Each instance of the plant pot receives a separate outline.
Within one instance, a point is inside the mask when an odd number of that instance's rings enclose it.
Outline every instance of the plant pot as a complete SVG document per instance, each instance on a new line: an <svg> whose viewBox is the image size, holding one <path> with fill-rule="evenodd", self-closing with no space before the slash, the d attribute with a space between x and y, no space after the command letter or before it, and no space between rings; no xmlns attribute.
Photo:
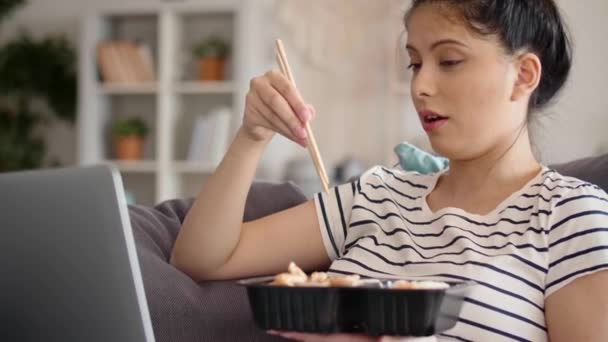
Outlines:
<svg viewBox="0 0 608 342"><path fill-rule="evenodd" d="M224 80L224 69L225 61L223 58L213 57L209 57L205 58L201 58L198 63L199 75L199 80L206 81L219 81Z"/></svg>
<svg viewBox="0 0 608 342"><path fill-rule="evenodd" d="M123 137L118 137L114 139L114 147L115 157L119 160L141 160L143 155L143 151L144 139L138 136L125 136Z"/></svg>

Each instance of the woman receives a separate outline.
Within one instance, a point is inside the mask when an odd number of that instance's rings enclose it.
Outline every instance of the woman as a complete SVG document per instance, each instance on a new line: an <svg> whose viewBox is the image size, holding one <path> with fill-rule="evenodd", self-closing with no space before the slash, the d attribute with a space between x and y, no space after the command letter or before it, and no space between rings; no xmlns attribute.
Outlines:
<svg viewBox="0 0 608 342"><path fill-rule="evenodd" d="M572 341L607 341L608 333L608 196L594 185L563 176L539 163L533 154L527 124L563 87L571 66L570 46L556 4L551 0L415 0L405 19L412 73L411 94L434 151L450 159L449 170L427 175L376 166L356 181L319 194L309 202L250 223L241 222L246 196L261 154L276 131L305 147L306 141L304 123L312 118L313 111L283 76L273 71L251 81L243 124L220 166L207 182L184 223L172 253L172 263L196 280L237 278L280 273L292 259L306 271L327 269L338 274L354 273L369 277L400 276L453 280L475 280L480 284L466 300L458 325L436 338L469 341L533 340ZM297 339L310 340L326 337L302 334L283 334Z"/></svg>

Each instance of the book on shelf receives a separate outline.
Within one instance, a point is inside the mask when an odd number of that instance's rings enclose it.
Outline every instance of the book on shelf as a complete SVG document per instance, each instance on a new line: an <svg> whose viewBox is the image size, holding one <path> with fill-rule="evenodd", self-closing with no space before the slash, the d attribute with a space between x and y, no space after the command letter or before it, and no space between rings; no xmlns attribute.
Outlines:
<svg viewBox="0 0 608 342"><path fill-rule="evenodd" d="M101 41L97 46L97 63L102 81L109 83L127 84L153 82L156 78L153 58L150 47L143 43L139 43L126 40Z"/></svg>
<svg viewBox="0 0 608 342"><path fill-rule="evenodd" d="M231 109L227 107L219 107L207 113L198 115L193 126L192 135L187 158L188 162L201 163L210 163L214 165L218 164L223 157L226 151L228 142L231 117Z"/></svg>

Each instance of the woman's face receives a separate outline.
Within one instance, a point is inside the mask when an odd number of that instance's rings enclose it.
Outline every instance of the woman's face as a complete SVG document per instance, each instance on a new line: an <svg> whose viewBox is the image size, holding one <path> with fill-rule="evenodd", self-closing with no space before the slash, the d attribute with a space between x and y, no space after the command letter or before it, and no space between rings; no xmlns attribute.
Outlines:
<svg viewBox="0 0 608 342"><path fill-rule="evenodd" d="M450 10L435 4L422 5L414 10L407 23L408 35L407 49L411 60L412 77L411 90L414 104L433 148L436 152L453 160L470 160L481 156L504 144L513 143L516 136L525 120L526 112L525 107L514 103L511 99L517 73L513 59L507 55L501 47L497 38L493 36L481 36L473 32ZM440 120L435 120L433 115L440 115Z"/></svg>

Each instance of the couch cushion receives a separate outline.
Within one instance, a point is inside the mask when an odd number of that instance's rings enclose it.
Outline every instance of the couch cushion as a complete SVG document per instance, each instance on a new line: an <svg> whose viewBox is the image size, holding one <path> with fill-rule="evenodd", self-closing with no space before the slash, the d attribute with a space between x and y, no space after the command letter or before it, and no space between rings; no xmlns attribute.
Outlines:
<svg viewBox="0 0 608 342"><path fill-rule="evenodd" d="M608 191L608 154L580 159L550 166L563 175L575 177L587 182L589 182L597 185L606 191Z"/></svg>
<svg viewBox="0 0 608 342"><path fill-rule="evenodd" d="M141 206L130 206L129 211L140 262L141 270L156 340L160 342L178 341L182 342L197 341L275 341L280 339L269 335L256 327L252 321L246 291L231 281L217 282L207 282L199 285L186 275L169 264L170 254L176 237L187 212L193 203L193 199L179 199L163 202L153 208ZM245 207L244 220L249 221L305 202L306 198L298 188L291 183L258 183L253 184L249 192Z"/></svg>

